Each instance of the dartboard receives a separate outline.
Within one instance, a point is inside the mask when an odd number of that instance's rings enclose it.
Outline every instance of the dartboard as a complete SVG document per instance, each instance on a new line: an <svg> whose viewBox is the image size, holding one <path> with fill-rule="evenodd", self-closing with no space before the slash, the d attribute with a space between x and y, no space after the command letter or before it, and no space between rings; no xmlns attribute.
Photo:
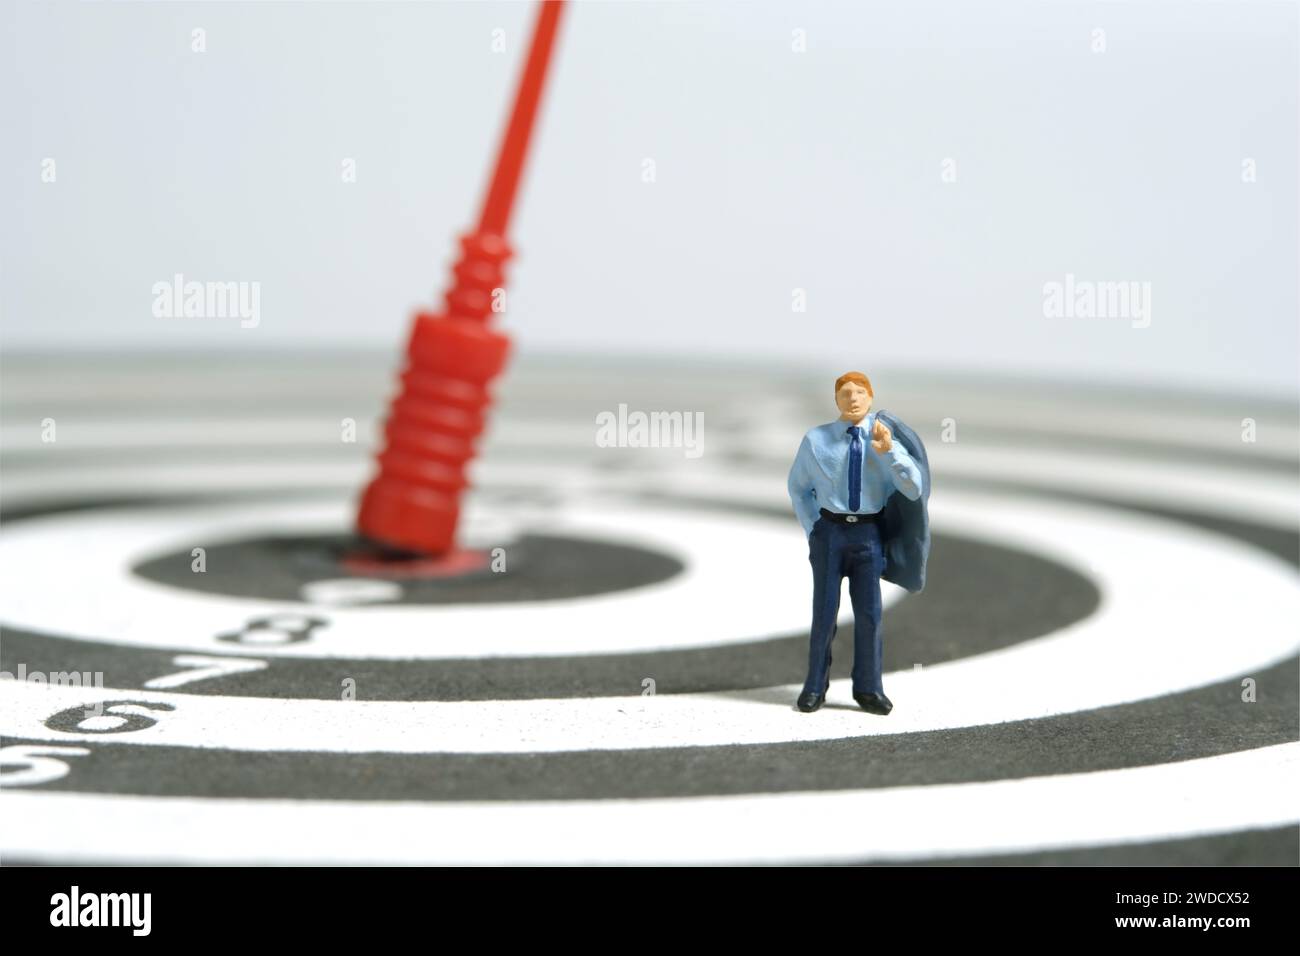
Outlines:
<svg viewBox="0 0 1300 956"><path fill-rule="evenodd" d="M932 551L925 591L910 595L886 584L883 636L888 716L865 713L852 700L845 600L827 705L810 715L794 708L807 660L812 586L806 543L787 499L786 473L804 431L835 416L826 370L523 357L502 380L462 516L461 547L451 559L421 560L369 552L351 530L392 375L387 356L8 358L4 370L0 621L3 855L6 863L537 863L1296 862L1299 777L1295 408L1226 396L1148 393L871 369L878 402L921 434L932 462ZM701 423L693 447L599 441L601 419L637 411L682 413Z"/></svg>

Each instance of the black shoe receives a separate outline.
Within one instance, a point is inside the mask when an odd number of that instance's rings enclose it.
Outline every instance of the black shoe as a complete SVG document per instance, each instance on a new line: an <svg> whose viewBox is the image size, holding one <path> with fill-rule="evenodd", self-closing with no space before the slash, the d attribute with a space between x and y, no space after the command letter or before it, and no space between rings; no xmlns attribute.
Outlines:
<svg viewBox="0 0 1300 956"><path fill-rule="evenodd" d="M810 713L819 709L825 701L825 693L817 694L810 692L801 693L797 701L797 706L799 710L806 713Z"/></svg>
<svg viewBox="0 0 1300 956"><path fill-rule="evenodd" d="M853 695L855 700L865 711L880 715L885 715L889 714L893 706L891 701L882 693L857 693Z"/></svg>

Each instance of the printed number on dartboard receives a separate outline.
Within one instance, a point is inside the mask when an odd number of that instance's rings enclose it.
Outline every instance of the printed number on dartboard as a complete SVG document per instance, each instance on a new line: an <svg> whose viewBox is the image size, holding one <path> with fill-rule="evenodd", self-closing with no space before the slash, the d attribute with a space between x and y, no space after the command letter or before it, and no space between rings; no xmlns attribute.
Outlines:
<svg viewBox="0 0 1300 956"><path fill-rule="evenodd" d="M329 621L323 618L295 613L279 613L249 620L241 630L226 632L215 636L221 642L253 646L276 646L300 643L310 640L315 630L328 626Z"/></svg>

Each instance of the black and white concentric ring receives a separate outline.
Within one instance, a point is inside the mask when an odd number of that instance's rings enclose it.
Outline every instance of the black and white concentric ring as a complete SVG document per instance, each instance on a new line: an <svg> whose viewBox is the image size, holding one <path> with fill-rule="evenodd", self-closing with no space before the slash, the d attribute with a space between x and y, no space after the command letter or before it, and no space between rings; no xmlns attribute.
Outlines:
<svg viewBox="0 0 1300 956"><path fill-rule="evenodd" d="M320 554L347 529L349 495L365 476L364 448L338 448L307 410L228 407L199 440L127 389L116 406L91 411L74 396L42 401L36 386L5 408L5 525L0 535L4 604L3 670L101 672L104 687L53 687L17 680L0 687L5 817L4 858L26 862L343 862L964 860L1114 846L1144 847L1266 831L1294 844L1296 612L1300 607L1285 441L1271 436L1238 456L1214 455L1230 417L1178 405L1097 430L1046 389L1026 409L952 383L904 408L933 449L935 557L925 594L887 596L885 685L897 706L885 720L854 708L847 683L848 647L841 648L827 708L809 717L792 711L806 653L807 562L784 496L785 446L825 410L797 390L749 415L707 384L569 375L557 391L545 369L517 376L480 473L467 527L474 542L520 556L518 568L468 586L340 576ZM699 408L713 427L702 456L593 447L593 412L629 399L648 408ZM59 418L79 438L52 452L22 430L31 416ZM233 565L209 579L189 569L194 547ZM941 440L946 401L959 409L957 442ZM548 578L547 560L569 562Z"/></svg>

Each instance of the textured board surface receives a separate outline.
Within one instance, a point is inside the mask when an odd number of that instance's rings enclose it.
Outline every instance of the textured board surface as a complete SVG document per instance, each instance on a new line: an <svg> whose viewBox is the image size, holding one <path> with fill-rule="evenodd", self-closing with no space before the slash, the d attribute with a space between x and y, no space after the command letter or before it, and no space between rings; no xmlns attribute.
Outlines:
<svg viewBox="0 0 1300 956"><path fill-rule="evenodd" d="M815 862L1297 864L1300 767L1295 409L1250 399L895 373L875 376L878 402L918 429L931 453L934 548L926 591L910 596L886 585L885 688L896 706L887 718L862 713L850 698L851 642L841 627L827 707L809 716L793 709L806 658L811 589L805 544L785 495L785 473L804 430L835 415L819 373L772 368L532 359L518 362L504 382L464 518L471 571L454 574L367 559L349 533L355 496L364 481L392 371L379 356L287 355L277 358L5 358L0 402L0 665L29 679L0 682L2 856L4 863ZM596 416L620 410L702 415L698 447L602 447Z"/></svg>

